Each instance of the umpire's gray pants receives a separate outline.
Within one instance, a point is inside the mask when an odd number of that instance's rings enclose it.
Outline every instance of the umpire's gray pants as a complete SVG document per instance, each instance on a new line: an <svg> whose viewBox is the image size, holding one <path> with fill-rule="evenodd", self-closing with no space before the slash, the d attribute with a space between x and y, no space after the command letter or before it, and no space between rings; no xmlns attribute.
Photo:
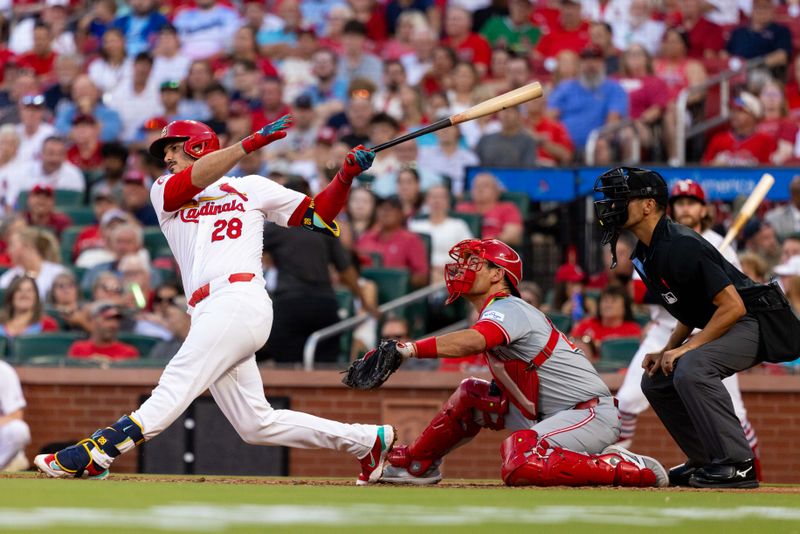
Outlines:
<svg viewBox="0 0 800 534"><path fill-rule="evenodd" d="M677 361L674 372L666 377L659 371L653 377L643 376L641 384L644 394L667 429L691 462L705 465L709 463L722 464L739 463L752 457L752 453L733 408L730 396L721 380L761 362L758 357L759 331L757 319L750 315L745 315L723 336L696 349L688 352Z"/></svg>

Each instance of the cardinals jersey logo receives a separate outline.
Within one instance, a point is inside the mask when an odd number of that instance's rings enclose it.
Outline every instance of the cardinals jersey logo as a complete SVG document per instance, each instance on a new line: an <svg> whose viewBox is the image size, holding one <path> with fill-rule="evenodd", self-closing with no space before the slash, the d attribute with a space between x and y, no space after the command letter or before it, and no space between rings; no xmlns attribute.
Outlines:
<svg viewBox="0 0 800 534"><path fill-rule="evenodd" d="M242 193L237 190L231 185L227 183L223 183L220 187L220 190L229 194L234 194L240 197L245 203L248 199L247 195Z"/></svg>

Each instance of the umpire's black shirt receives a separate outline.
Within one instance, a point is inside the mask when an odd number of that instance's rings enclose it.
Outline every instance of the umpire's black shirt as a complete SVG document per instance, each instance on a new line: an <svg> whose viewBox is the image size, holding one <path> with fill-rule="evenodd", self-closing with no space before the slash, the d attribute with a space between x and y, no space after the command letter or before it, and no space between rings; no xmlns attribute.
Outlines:
<svg viewBox="0 0 800 534"><path fill-rule="evenodd" d="M638 241L631 257L631 261L651 294L657 296L667 311L685 325L694 328L704 328L716 310L713 300L716 295L731 283L738 290L755 285L750 279L722 257L715 247L691 229L675 222L665 216L656 224L649 247Z"/></svg>

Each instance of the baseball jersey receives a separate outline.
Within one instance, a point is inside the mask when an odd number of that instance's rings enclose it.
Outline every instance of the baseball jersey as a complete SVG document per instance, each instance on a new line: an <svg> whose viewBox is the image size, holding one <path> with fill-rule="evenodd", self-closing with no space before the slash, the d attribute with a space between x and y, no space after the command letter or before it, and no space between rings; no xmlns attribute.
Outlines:
<svg viewBox="0 0 800 534"><path fill-rule="evenodd" d="M14 369L6 362L0 360L0 415L8 415L26 407L26 404L19 379Z"/></svg>
<svg viewBox="0 0 800 534"><path fill-rule="evenodd" d="M597 397L610 396L610 391L586 357L562 333L551 356L537 370L539 381L539 400L538 409L540 416L544 417L560 411L570 409L577 404ZM477 323L488 322L500 328L505 339L505 343L490 349L487 352L500 360L518 359L529 363L540 353L547 343L553 327L544 314L539 310L517 297L510 296L494 299L485 307Z"/></svg>
<svg viewBox="0 0 800 534"><path fill-rule="evenodd" d="M656 323L659 328L667 329L671 332L677 326L677 320L662 306L658 304L649 304L651 320ZM710 229L706 229L701 235L718 250L724 239L720 234ZM723 257L738 269L741 270L741 266L735 250L729 245L726 249L720 251ZM634 269L633 279L641 282L641 277L638 272Z"/></svg>
<svg viewBox="0 0 800 534"><path fill-rule="evenodd" d="M182 276L185 295L190 295L198 288L214 279L236 273L262 273L263 227L266 220L285 227L293 213L307 197L301 193L287 189L271 180L257 175L249 175L241 178L223 177L197 194L188 202L175 211L166 211L165 206L165 186L175 175L165 175L156 181L151 189L151 201L158 217L159 223L179 266Z"/></svg>

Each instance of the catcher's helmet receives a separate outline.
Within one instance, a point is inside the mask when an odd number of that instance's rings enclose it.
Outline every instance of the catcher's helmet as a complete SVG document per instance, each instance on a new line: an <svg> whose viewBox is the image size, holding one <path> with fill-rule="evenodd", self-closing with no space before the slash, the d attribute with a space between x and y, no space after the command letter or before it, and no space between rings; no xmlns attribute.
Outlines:
<svg viewBox="0 0 800 534"><path fill-rule="evenodd" d="M187 155L196 159L220 149L220 145L217 135L209 126L201 122L192 120L178 120L169 123L162 131L160 138L154 141L149 148L150 153L160 160L164 160L166 146L172 143L184 141L183 148Z"/></svg>
<svg viewBox="0 0 800 534"><path fill-rule="evenodd" d="M501 241L496 239L468 239L458 243L450 250L449 255L456 261L445 266L445 279L449 295L447 303L451 303L472 287L477 272L481 269L484 263L480 260L486 260L503 269L510 290L513 295L520 296L517 287L522 277L522 266L520 257L517 252Z"/></svg>
<svg viewBox="0 0 800 534"><path fill-rule="evenodd" d="M706 205L706 196L704 191L700 184L691 179L685 179L675 183L670 193L669 202L671 206L677 199L684 197L693 198Z"/></svg>

